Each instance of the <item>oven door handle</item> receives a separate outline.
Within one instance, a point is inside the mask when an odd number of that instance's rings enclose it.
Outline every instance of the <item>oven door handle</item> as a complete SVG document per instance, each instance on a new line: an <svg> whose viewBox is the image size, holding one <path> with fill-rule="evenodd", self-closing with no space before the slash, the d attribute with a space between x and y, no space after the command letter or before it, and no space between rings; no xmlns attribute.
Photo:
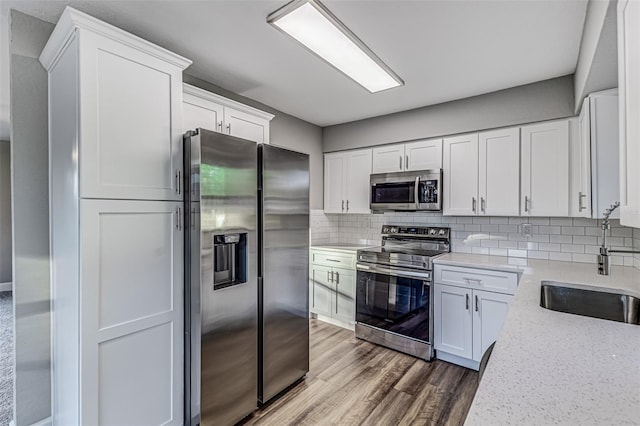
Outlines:
<svg viewBox="0 0 640 426"><path fill-rule="evenodd" d="M405 278L426 280L431 281L431 271L417 272L403 270L399 270L391 268L386 268L381 266L375 265L365 265L357 263L355 268L359 271L363 271L382 274L392 276Z"/></svg>
<svg viewBox="0 0 640 426"><path fill-rule="evenodd" d="M419 209L420 207L419 196L419 190L420 176L416 176L415 181L414 194L414 198L416 209Z"/></svg>

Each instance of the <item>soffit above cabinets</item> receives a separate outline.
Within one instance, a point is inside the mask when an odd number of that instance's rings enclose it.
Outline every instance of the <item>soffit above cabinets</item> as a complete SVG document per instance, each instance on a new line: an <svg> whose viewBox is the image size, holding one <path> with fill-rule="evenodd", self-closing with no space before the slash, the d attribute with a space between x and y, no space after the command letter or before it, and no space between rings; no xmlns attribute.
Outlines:
<svg viewBox="0 0 640 426"><path fill-rule="evenodd" d="M248 1L64 1L2 1L2 20L8 20L8 9L13 8L47 21L56 22L65 6L69 5L194 61L187 73L315 124L325 126L401 111L481 94L573 73L576 67L587 4L586 0L540 1L429 1L323 1L326 6L405 81L405 86L373 95L266 23L267 16L287 1ZM8 55L8 30L2 30L2 54ZM3 73L4 85L8 86L8 61L2 58ZM8 90L2 90L3 103L8 104Z"/></svg>

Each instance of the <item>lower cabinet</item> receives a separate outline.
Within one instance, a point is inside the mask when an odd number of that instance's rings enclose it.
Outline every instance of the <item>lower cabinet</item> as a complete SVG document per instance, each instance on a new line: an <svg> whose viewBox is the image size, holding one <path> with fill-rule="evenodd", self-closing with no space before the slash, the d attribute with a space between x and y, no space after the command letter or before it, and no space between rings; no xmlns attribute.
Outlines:
<svg viewBox="0 0 640 426"><path fill-rule="evenodd" d="M351 255L338 254L332 257L331 252L312 250L310 266L310 289L309 293L310 301L310 312L321 319L346 328L353 328L355 320L355 313L356 273L355 268L352 264L355 260L355 252ZM326 266L326 262L333 262L341 266Z"/></svg>
<svg viewBox="0 0 640 426"><path fill-rule="evenodd" d="M434 304L434 344L437 358L477 370L483 355L489 346L497 340L501 330L515 290L514 286L504 286L503 283L517 281L517 273L493 271L489 274L484 270L456 267L436 266L435 268ZM459 285L443 284L455 276L462 277ZM487 291L486 288L499 289L505 292L495 291Z"/></svg>

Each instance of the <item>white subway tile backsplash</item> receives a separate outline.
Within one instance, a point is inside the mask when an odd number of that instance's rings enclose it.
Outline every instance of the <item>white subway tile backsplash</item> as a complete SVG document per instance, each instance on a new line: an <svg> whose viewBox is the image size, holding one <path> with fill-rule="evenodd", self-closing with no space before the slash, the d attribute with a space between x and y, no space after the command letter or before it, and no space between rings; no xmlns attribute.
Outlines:
<svg viewBox="0 0 640 426"><path fill-rule="evenodd" d="M559 226L539 226L538 231L539 233L544 234L560 234L562 228Z"/></svg>
<svg viewBox="0 0 640 426"><path fill-rule="evenodd" d="M582 226L562 226L561 229L561 234L566 235L585 235L585 228Z"/></svg>
<svg viewBox="0 0 640 426"><path fill-rule="evenodd" d="M572 226L574 221L570 218L550 218L550 225L563 226Z"/></svg>
<svg viewBox="0 0 640 426"><path fill-rule="evenodd" d="M596 237L586 236L573 236L573 242L574 244L597 245L597 239Z"/></svg>
<svg viewBox="0 0 640 426"><path fill-rule="evenodd" d="M542 259L546 260L549 259L549 252L543 251L539 251L532 250L528 251L528 258L537 259Z"/></svg>
<svg viewBox="0 0 640 426"><path fill-rule="evenodd" d="M508 251L508 256L513 257L527 258L527 252L526 250L522 250L510 249Z"/></svg>
<svg viewBox="0 0 640 426"><path fill-rule="evenodd" d="M549 254L549 260L564 261L571 261L572 257L571 253L551 252Z"/></svg>
<svg viewBox="0 0 640 426"><path fill-rule="evenodd" d="M449 226L452 231L452 251L459 252L567 261L595 263L601 241L600 221L595 219L575 218L480 217L444 216L438 213L394 212L381 214L357 215L325 214L322 210L312 209L310 217L311 228L310 233L312 245L333 242L362 242L368 244L380 244L380 232L383 224ZM607 242L610 247L640 249L640 230L620 226L619 220L612 220ZM612 264L640 267L640 255L616 255L612 257ZM525 223L531 224L532 235L527 237L520 232L520 225Z"/></svg>
<svg viewBox="0 0 640 426"><path fill-rule="evenodd" d="M573 239L573 237L569 235L550 235L549 238L549 242L554 243L572 243Z"/></svg>

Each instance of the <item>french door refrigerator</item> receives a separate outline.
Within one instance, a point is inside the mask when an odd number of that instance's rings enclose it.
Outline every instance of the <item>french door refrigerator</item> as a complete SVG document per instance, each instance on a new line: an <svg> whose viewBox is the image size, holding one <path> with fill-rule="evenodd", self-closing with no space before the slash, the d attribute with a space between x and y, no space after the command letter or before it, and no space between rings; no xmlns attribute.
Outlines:
<svg viewBox="0 0 640 426"><path fill-rule="evenodd" d="M185 347L185 425L231 425L241 420L257 408L259 402L266 402L305 375L309 366L308 315L308 249L309 213L308 204L309 176L307 155L202 129L185 134L185 225L189 231L185 236L185 288L187 336Z"/></svg>

